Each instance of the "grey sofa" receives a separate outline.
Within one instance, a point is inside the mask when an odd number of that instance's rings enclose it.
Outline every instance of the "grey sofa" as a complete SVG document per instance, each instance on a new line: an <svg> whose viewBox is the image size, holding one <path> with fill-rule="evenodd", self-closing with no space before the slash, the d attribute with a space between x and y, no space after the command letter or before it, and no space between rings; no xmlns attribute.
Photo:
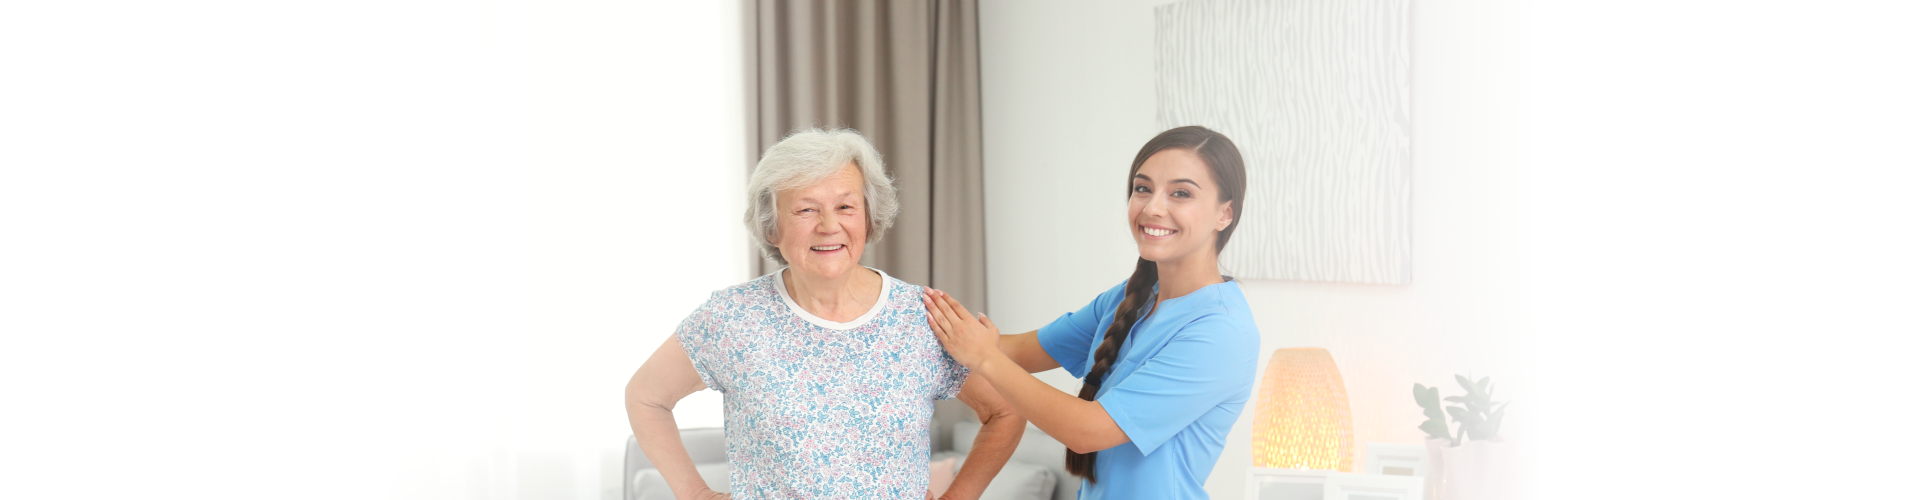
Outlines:
<svg viewBox="0 0 1922 500"><path fill-rule="evenodd" d="M982 500L1075 500L1080 480L1070 476L1063 467L1064 446L1030 424L1015 453L982 495ZM703 479L714 489L725 492L729 489L727 463L722 428L682 430L682 438ZM623 490L623 500L673 500L673 495L631 435L626 442ZM952 423L954 450L935 452L933 458L937 460L952 456L957 458L957 470L965 460L965 455L982 426L975 422Z"/></svg>

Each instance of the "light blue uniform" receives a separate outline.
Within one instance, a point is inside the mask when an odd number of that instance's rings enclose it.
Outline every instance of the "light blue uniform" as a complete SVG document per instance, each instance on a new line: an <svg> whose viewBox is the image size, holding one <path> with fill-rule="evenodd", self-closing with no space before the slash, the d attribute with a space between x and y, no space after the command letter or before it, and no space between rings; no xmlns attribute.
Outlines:
<svg viewBox="0 0 1922 500"><path fill-rule="evenodd" d="M1201 288L1187 295L1162 302L1151 315L1138 321L1095 397L1131 441L1099 452L1095 462L1096 483L1082 482L1078 498L1087 500L1208 498L1203 485L1216 464L1230 430L1249 399L1257 371L1260 337L1238 282L1230 281ZM1039 330L1038 339L1045 351L1075 377L1084 377L1125 293L1125 282L1105 292L1079 311L1068 313Z"/></svg>

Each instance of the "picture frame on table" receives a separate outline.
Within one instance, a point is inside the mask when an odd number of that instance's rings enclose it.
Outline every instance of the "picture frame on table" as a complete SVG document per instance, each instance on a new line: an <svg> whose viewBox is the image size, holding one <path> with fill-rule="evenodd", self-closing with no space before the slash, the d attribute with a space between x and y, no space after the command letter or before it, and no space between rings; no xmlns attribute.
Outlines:
<svg viewBox="0 0 1922 500"><path fill-rule="evenodd" d="M1245 497L1250 500L1423 500L1423 478L1412 476L1350 473L1320 470L1263 468L1249 468Z"/></svg>
<svg viewBox="0 0 1922 500"><path fill-rule="evenodd" d="M1415 445L1371 442L1366 444L1366 468L1363 472L1371 474L1424 477L1429 475L1427 460L1427 447L1420 445Z"/></svg>

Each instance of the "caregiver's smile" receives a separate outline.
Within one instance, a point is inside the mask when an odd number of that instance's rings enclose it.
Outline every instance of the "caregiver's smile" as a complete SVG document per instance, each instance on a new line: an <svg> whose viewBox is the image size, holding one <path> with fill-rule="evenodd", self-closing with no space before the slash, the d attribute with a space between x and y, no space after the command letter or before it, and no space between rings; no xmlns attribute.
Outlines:
<svg viewBox="0 0 1922 500"><path fill-rule="evenodd" d="M1211 250L1216 241L1216 233L1233 221L1227 202L1221 202L1217 183L1207 164L1191 149L1168 149L1155 154L1142 164L1131 181L1129 204L1129 220L1142 258L1158 262L1190 256L1198 251Z"/></svg>

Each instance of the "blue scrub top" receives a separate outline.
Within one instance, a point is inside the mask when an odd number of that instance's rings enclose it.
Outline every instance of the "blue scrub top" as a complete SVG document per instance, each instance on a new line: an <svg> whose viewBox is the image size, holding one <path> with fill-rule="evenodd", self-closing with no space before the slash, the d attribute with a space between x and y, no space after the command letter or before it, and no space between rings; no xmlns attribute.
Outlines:
<svg viewBox="0 0 1922 500"><path fill-rule="evenodd" d="M1078 497L1083 500L1208 498L1203 486L1219 457L1228 434L1249 399L1257 371L1260 337L1238 282L1226 282L1204 287L1187 295L1162 302L1151 315L1138 321L1095 397L1131 441L1099 452L1095 462L1096 484L1083 480ZM1124 281L1077 311L1066 314L1039 330L1038 341L1050 356L1077 378L1084 377L1126 291Z"/></svg>

